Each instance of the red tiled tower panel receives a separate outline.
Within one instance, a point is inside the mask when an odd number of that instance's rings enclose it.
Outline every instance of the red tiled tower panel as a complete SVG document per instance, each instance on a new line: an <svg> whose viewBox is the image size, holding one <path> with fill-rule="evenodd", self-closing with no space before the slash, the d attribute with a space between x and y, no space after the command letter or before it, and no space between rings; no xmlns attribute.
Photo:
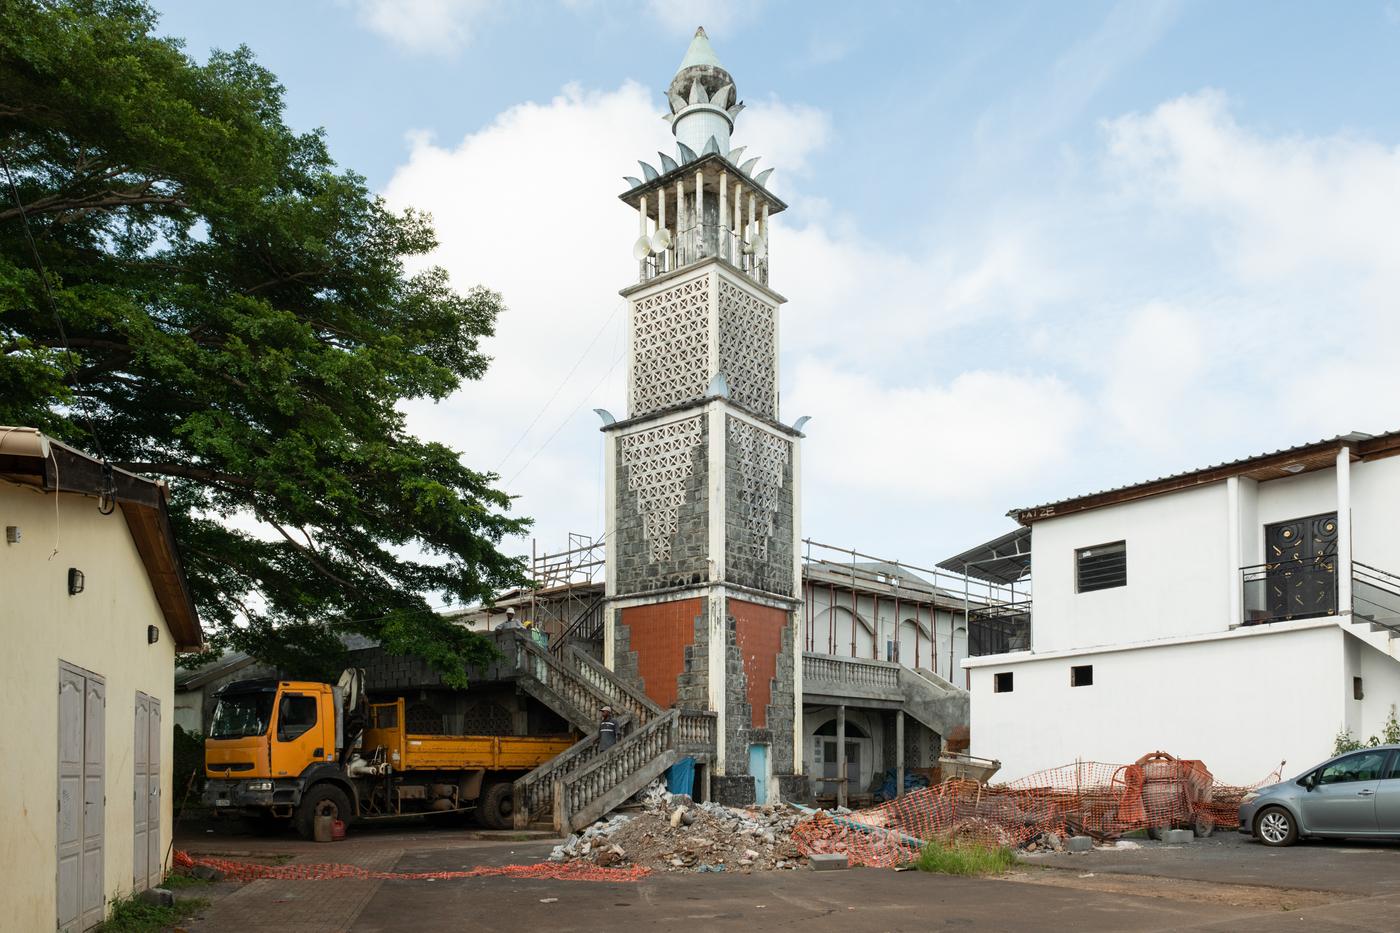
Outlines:
<svg viewBox="0 0 1400 933"><path fill-rule="evenodd" d="M622 609L620 622L628 628L630 650L636 653L639 674L645 693L663 709L675 704L677 694L677 679L684 670L685 648L694 643L696 619L702 612L702 601L696 598Z"/></svg>
<svg viewBox="0 0 1400 933"><path fill-rule="evenodd" d="M752 712L752 724L754 728L766 728L767 707L771 701L772 683L775 676L783 628L787 623L788 613L783 610L731 598L728 605L729 614L734 617L736 628L736 644L740 651L747 684L747 699Z"/></svg>

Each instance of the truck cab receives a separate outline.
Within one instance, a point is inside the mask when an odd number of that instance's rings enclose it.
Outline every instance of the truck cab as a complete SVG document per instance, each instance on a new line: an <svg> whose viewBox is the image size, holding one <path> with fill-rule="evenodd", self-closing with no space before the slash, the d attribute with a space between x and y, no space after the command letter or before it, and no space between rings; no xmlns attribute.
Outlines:
<svg viewBox="0 0 1400 933"><path fill-rule="evenodd" d="M343 777L337 758L343 719L335 688L320 682L257 680L231 684L220 693L205 745L206 804L222 812L271 819L292 817L310 780Z"/></svg>

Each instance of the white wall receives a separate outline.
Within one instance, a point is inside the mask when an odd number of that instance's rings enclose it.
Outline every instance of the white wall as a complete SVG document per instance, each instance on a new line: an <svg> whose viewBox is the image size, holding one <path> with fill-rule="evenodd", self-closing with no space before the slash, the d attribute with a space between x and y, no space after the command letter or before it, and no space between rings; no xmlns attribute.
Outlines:
<svg viewBox="0 0 1400 933"><path fill-rule="evenodd" d="M1327 757L1347 714L1342 684L1350 691L1343 646L1348 637L1333 621L1310 621L1240 629L1211 639L1116 651L1089 652L984 665L976 659L968 662L971 684L971 754L1003 761L997 780L1009 780L1080 759L1127 764L1158 748L1178 756L1203 760L1219 780L1242 783L1259 781L1286 758L1285 775L1294 774ZM1070 687L1070 666L1093 664L1093 686ZM1014 691L999 694L992 691L995 672L1013 671Z"/></svg>
<svg viewBox="0 0 1400 933"><path fill-rule="evenodd" d="M946 678L961 677L960 663L967 655L966 633L961 611L935 610L902 598L897 605L893 596L881 596L877 601L872 595L862 594L855 599L854 653L852 647L851 593L837 590L834 599L830 588L819 583L805 587L804 619L813 639L812 651L835 656L887 661L887 643L899 637L899 660L903 665L932 671Z"/></svg>
<svg viewBox="0 0 1400 933"><path fill-rule="evenodd" d="M1391 573L1400 574L1400 511L1400 456L1351 465L1353 532L1353 559Z"/></svg>
<svg viewBox="0 0 1400 933"><path fill-rule="evenodd" d="M1348 669L1341 688L1348 708L1347 727L1355 738L1364 742L1373 736L1380 737L1392 708L1400 709L1400 663L1357 638L1347 638ZM1363 700L1354 700L1353 676L1362 677Z"/></svg>
<svg viewBox="0 0 1400 933"><path fill-rule="evenodd" d="M1222 631L1228 629L1228 599L1237 598L1237 571L1230 568L1228 541L1229 527L1225 482L1220 482L1186 491L1036 522L1032 539L1034 586L1032 645L1036 653L1135 642L1166 637ZM1075 550L1121 540L1126 541L1127 586L1085 593L1076 592Z"/></svg>
<svg viewBox="0 0 1400 933"><path fill-rule="evenodd" d="M54 495L0 483L0 525L19 525L23 532L20 544L0 544L0 629L6 637L0 656L0 708L5 711L10 740L4 762L6 799L0 811L0 927L9 930L53 930L56 924L57 689L60 659L105 678L105 828L104 885L109 901L133 888L134 697L139 690L160 700L162 717L161 854L166 853L170 842L174 645L121 512L99 515L94 499L71 494L59 495L56 528ZM77 567L85 573L85 592L71 597L67 591L68 567ZM147 644L147 625L157 624L162 635L156 645Z"/></svg>

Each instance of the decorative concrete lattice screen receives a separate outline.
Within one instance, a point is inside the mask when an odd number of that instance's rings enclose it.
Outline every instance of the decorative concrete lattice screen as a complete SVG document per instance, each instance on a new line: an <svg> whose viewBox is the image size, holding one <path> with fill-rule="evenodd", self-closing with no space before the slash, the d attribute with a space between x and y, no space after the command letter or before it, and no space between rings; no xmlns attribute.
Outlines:
<svg viewBox="0 0 1400 933"><path fill-rule="evenodd" d="M755 557L766 561L769 541L774 533L774 518L779 509L785 470L789 459L790 443L782 438L741 419L730 417L728 421L730 441L734 449L742 483L740 494L744 507L750 542Z"/></svg>
<svg viewBox="0 0 1400 933"><path fill-rule="evenodd" d="M711 375L708 371L709 339L708 317L709 297L709 277L707 273L637 301L633 315L631 410L633 416L643 415L703 397Z"/></svg>
<svg viewBox="0 0 1400 933"><path fill-rule="evenodd" d="M702 418L694 417L625 435L620 439L622 463L627 472L627 489L636 495L651 560L670 560L672 542L678 531L679 511L685 503L687 482L693 470L692 454L702 440Z"/></svg>
<svg viewBox="0 0 1400 933"><path fill-rule="evenodd" d="M775 389L776 355L776 309L721 277L718 284L719 322L719 370L725 374L734 401L757 413L776 418L777 411Z"/></svg>

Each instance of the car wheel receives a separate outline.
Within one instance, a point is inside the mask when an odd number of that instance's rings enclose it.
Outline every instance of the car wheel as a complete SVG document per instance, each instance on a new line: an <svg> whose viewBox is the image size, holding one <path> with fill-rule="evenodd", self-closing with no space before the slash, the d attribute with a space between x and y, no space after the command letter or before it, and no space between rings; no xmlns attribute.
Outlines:
<svg viewBox="0 0 1400 933"><path fill-rule="evenodd" d="M1297 839L1297 829L1295 820L1288 811L1280 807L1269 807L1261 812L1255 821L1255 835L1266 845L1274 847L1291 846Z"/></svg>

